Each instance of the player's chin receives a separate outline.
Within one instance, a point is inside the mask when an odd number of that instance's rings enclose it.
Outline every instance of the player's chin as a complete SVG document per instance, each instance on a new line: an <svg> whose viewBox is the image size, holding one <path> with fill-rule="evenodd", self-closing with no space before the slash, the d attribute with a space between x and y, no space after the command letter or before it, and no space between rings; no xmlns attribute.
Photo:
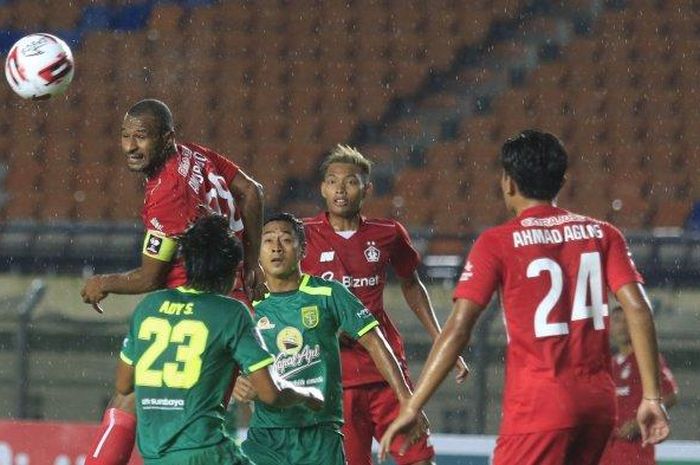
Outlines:
<svg viewBox="0 0 700 465"><path fill-rule="evenodd" d="M143 172L145 168L145 164L143 163L137 163L127 162L127 168L132 172Z"/></svg>
<svg viewBox="0 0 700 465"><path fill-rule="evenodd" d="M330 211L337 216L345 218L352 218L359 214L359 209L356 205L352 205L341 206L333 205Z"/></svg>

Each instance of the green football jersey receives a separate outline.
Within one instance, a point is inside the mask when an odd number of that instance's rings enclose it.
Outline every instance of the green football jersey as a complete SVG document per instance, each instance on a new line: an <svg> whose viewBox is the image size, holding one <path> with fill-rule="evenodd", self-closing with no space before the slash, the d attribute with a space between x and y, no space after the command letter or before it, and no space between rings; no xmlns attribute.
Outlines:
<svg viewBox="0 0 700 465"><path fill-rule="evenodd" d="M295 291L268 294L263 301L254 302L256 326L267 348L275 357L275 367L279 376L297 386L316 387L324 393L325 407L317 413L304 406L296 406L286 409L278 409L256 401L250 427L273 428L287 427L300 428L325 423L341 424L343 420L342 404L341 368L338 336L341 331L357 339L378 325L376 319L354 295L338 282L302 274L301 286Z"/></svg>
<svg viewBox="0 0 700 465"><path fill-rule="evenodd" d="M272 364L275 359L262 348L248 310L242 303L227 297L179 288L159 291L148 295L138 304L132 316L129 333L125 339L120 357L124 362L134 366L138 445L143 457L147 459L159 458L170 452L202 448L220 443L223 439L224 398L236 367L248 374Z"/></svg>

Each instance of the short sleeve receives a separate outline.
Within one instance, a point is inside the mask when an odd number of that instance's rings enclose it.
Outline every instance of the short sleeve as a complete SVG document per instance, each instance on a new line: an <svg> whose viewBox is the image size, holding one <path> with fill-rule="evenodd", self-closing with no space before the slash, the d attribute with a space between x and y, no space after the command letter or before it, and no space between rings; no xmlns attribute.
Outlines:
<svg viewBox="0 0 700 465"><path fill-rule="evenodd" d="M138 307L133 313L130 319L129 328L127 335L123 338L122 347L120 353L120 359L125 363L131 366L135 365L136 359L136 350L135 343L136 339L135 328L134 329L136 314L137 316Z"/></svg>
<svg viewBox="0 0 700 465"><path fill-rule="evenodd" d="M621 232L608 224L605 230L608 238L608 246L605 258L605 273L606 281L610 289L613 293L617 292L622 286L634 282L643 283L643 278L637 270L632 258L627 244Z"/></svg>
<svg viewBox="0 0 700 465"><path fill-rule="evenodd" d="M397 221L396 226L397 233L393 242L391 252L391 256L390 260L397 275L403 278L409 277L416 269L420 263L420 256L411 243L410 237L406 229Z"/></svg>
<svg viewBox="0 0 700 465"><path fill-rule="evenodd" d="M233 334L228 343L228 347L233 358L246 375L259 370L272 364L274 360L273 356L263 349L260 337L256 334L256 330L251 317L245 309L241 306L236 323L232 324Z"/></svg>
<svg viewBox="0 0 700 465"><path fill-rule="evenodd" d="M338 322L340 330L355 339L358 339L371 330L379 324L373 315L357 297L339 283L335 283L332 287L332 292L329 298Z"/></svg>
<svg viewBox="0 0 700 465"><path fill-rule="evenodd" d="M223 177L229 187L240 170L240 168L236 164L227 158L211 150L200 147L202 151L205 151L212 162L214 166L216 173Z"/></svg>
<svg viewBox="0 0 700 465"><path fill-rule="evenodd" d="M174 237L183 233L194 218L188 216L191 210L187 205L188 193L184 191L183 185L165 172L158 183L149 190L147 188L143 212L143 221L146 229L157 231L167 237Z"/></svg>
<svg viewBox="0 0 700 465"><path fill-rule="evenodd" d="M500 261L496 254L496 247L492 244L493 240L485 234L482 234L476 241L469 253L463 270L455 289L453 296L453 300L462 299L467 299L481 306L486 306L499 285L500 281Z"/></svg>
<svg viewBox="0 0 700 465"><path fill-rule="evenodd" d="M661 375L661 390L664 396L665 395L673 393L678 393L678 385L673 374L668 366L664 357L660 355L659 358L659 363Z"/></svg>

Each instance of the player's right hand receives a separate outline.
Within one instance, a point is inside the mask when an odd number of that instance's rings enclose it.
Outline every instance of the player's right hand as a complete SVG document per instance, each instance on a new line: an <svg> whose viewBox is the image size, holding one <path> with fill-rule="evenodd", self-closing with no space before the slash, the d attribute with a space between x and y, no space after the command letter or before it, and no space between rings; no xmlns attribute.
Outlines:
<svg viewBox="0 0 700 465"><path fill-rule="evenodd" d="M657 444L663 441L669 436L670 432L669 417L664 405L660 400L651 400L643 399L637 411L637 421L639 425L642 438L642 442L643 446Z"/></svg>
<svg viewBox="0 0 700 465"><path fill-rule="evenodd" d="M233 394L234 399L238 402L247 403L251 402L257 399L257 394L252 384L249 379L243 376L238 376L235 383L234 387Z"/></svg>
<svg viewBox="0 0 700 465"><path fill-rule="evenodd" d="M404 405L396 419L391 423L382 437L380 442L379 457L379 461L384 461L390 449L391 444L397 435L407 432L415 432L419 425L419 420L424 417L423 412L414 410L407 405ZM410 441L411 437L407 437L402 447L403 453L411 445Z"/></svg>
<svg viewBox="0 0 700 465"><path fill-rule="evenodd" d="M269 291L265 283L265 275L259 263L254 264L250 268L246 266L244 270L245 286L245 290L248 297L251 301L263 300L265 294Z"/></svg>
<svg viewBox="0 0 700 465"><path fill-rule="evenodd" d="M83 301L92 305L95 310L99 313L103 313L103 311L99 304L99 302L105 298L108 294L102 290L101 278L98 274L87 279L81 293Z"/></svg>

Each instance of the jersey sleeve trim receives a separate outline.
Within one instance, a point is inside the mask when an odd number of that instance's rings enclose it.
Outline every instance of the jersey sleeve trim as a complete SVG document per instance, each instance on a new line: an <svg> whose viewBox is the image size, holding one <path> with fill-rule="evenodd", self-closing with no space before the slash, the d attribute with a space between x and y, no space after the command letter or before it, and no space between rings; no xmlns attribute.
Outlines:
<svg viewBox="0 0 700 465"><path fill-rule="evenodd" d="M314 287L307 285L310 278L310 275L304 274L299 288L300 291L310 295L332 296L332 287L322 286Z"/></svg>
<svg viewBox="0 0 700 465"><path fill-rule="evenodd" d="M274 363L274 357L271 356L263 360L248 367L247 372L247 373L251 373L257 371L270 365Z"/></svg>
<svg viewBox="0 0 700 465"><path fill-rule="evenodd" d="M120 352L120 359L125 363L128 365L132 366L134 365L133 361L122 352Z"/></svg>
<svg viewBox="0 0 700 465"><path fill-rule="evenodd" d="M379 322L376 320L371 322L357 332L357 334L358 338L363 336L364 335L374 328L379 326Z"/></svg>
<svg viewBox="0 0 700 465"><path fill-rule="evenodd" d="M145 236L142 251L143 254L161 261L170 262L173 258L177 250L177 241L157 231L152 230L148 230Z"/></svg>

